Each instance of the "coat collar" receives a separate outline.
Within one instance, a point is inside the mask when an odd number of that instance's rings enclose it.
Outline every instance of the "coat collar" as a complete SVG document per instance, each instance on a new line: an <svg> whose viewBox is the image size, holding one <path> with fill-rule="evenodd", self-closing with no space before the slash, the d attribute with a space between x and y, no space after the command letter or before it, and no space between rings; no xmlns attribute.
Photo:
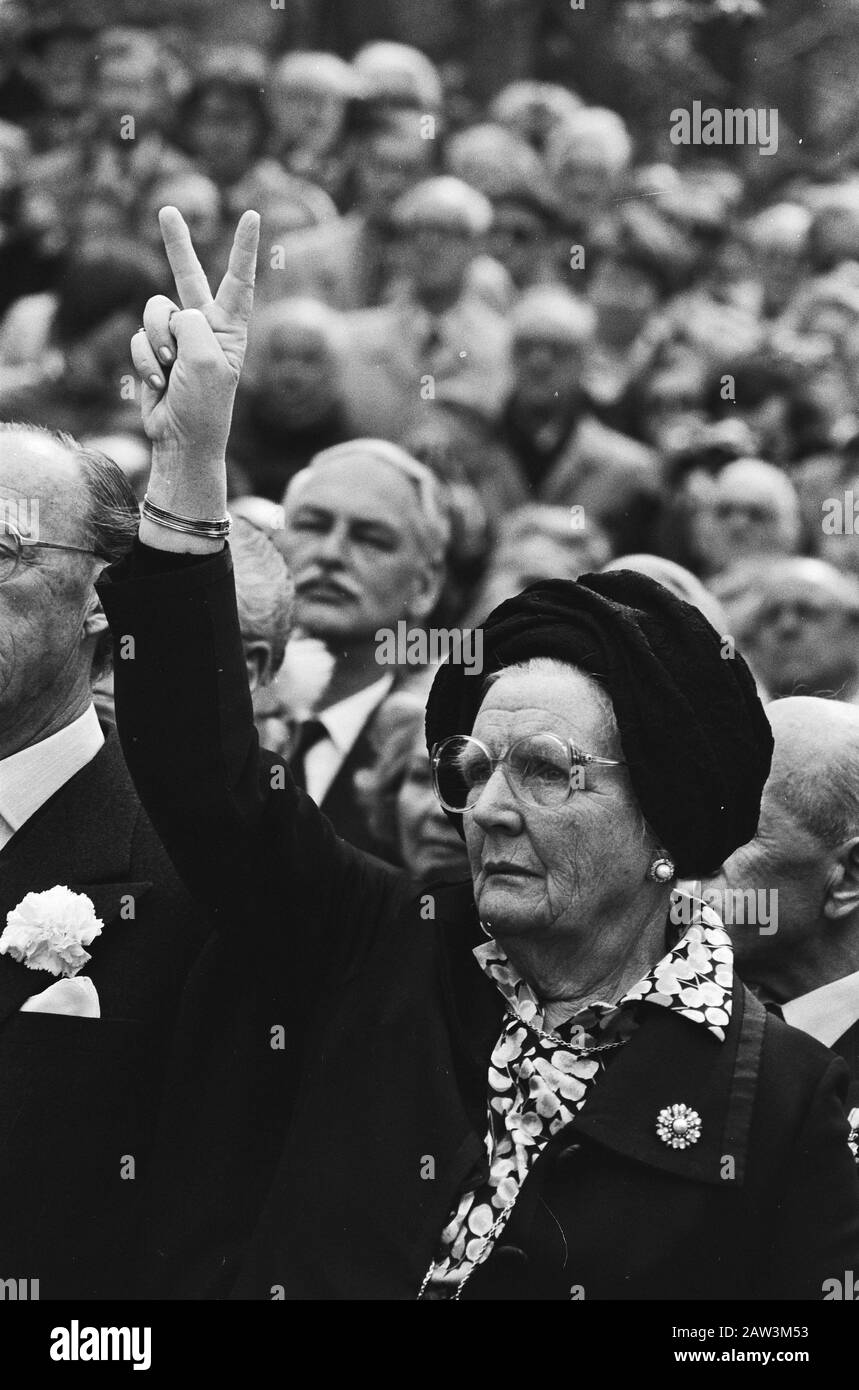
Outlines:
<svg viewBox="0 0 859 1390"><path fill-rule="evenodd" d="M630 1042L620 1049L589 1094L574 1123L575 1130L606 1149L659 1170L718 1186L729 1179L741 1185L745 1172L751 1108L756 1086L765 1015L735 978L730 1018L724 1042L718 1045L707 1029L666 1008L640 1005L640 1025ZM439 941L440 986L445 1000L459 1084L470 1119L481 1138L486 1132L487 1067L502 1025L505 1004L497 988L474 961L473 950L482 940L470 882L440 888L434 893ZM657 1117L663 1107L683 1103L701 1116L701 1140L685 1149L672 1149L657 1135Z"/></svg>
<svg viewBox="0 0 859 1390"><path fill-rule="evenodd" d="M130 881L133 836L142 811L121 754L117 737L110 734L100 752L75 775L19 830L0 853L0 929L5 928L6 916L29 892L41 892L60 883L89 896L106 929L120 914L129 897L137 903L153 884ZM24 1000L55 982L49 972L32 970L4 955L0 957L0 1023L19 1009ZM95 960L103 935L95 940L90 952Z"/></svg>

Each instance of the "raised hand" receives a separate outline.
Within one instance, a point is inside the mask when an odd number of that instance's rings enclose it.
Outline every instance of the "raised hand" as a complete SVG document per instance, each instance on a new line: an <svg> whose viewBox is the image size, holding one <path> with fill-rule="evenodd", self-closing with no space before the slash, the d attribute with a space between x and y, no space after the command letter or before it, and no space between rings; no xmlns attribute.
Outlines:
<svg viewBox="0 0 859 1390"><path fill-rule="evenodd" d="M156 505L191 518L212 519L224 515L226 500L225 454L234 398L244 358L253 303L253 290L260 221L256 212L245 212L238 223L226 273L214 298L193 247L188 229L179 211L168 206L158 215L166 252L173 273L179 304L162 295L152 297L145 306L142 329L131 339L132 360L142 383L142 420L154 448L149 493ZM141 538L167 549L206 549L212 544L191 545L154 532L150 522L142 522Z"/></svg>

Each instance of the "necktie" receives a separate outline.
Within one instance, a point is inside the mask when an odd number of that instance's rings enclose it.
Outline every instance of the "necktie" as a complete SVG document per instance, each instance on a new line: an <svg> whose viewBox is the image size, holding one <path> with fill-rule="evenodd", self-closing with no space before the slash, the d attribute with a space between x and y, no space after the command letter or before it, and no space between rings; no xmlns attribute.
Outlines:
<svg viewBox="0 0 859 1390"><path fill-rule="evenodd" d="M305 757L309 750L322 740L328 737L328 732L324 724L318 719L312 718L302 722L299 728L297 737L289 759L291 772L296 785L306 791L306 780Z"/></svg>

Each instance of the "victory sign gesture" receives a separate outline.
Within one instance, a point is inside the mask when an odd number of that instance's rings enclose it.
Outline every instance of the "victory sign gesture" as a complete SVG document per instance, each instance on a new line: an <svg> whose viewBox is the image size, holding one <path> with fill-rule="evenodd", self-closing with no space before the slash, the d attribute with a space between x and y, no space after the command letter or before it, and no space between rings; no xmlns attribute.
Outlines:
<svg viewBox="0 0 859 1390"><path fill-rule="evenodd" d="M181 213L169 206L159 212L160 227L180 303L158 294L146 302L142 327L131 340L131 356L142 385L142 419L147 436L152 442L152 467L147 497L160 509L191 520L213 521L226 515L226 479L225 454L235 394L245 354L251 312L259 232L259 214L246 211L238 223L226 273L214 298ZM170 531L144 516L140 530L141 540L159 549L208 553L222 548L222 542Z"/></svg>

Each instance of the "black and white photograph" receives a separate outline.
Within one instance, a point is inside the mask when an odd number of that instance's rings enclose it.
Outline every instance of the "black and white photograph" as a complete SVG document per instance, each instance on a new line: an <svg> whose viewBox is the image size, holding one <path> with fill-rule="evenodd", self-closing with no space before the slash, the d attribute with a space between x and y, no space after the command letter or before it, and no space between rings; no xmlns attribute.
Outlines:
<svg viewBox="0 0 859 1390"><path fill-rule="evenodd" d="M859 0L0 0L0 1296L7 1335L28 1324L33 1370L176 1373L180 1329L204 1328L213 1372L302 1336L302 1314L238 1305L336 1302L567 1301L578 1373L712 1363L823 1368L831 1355L855 1356L856 1319L827 1303L859 1302Z"/></svg>

